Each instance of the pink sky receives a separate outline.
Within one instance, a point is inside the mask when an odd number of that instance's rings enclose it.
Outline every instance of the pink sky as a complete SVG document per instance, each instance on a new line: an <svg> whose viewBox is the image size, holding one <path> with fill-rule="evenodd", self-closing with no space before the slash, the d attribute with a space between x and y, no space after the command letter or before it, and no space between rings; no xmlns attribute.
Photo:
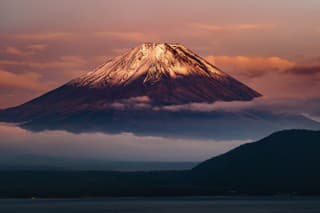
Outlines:
<svg viewBox="0 0 320 213"><path fill-rule="evenodd" d="M320 83L320 0L301 1L277 0L263 1L244 0L234 1L215 1L205 0L191 1L173 0L155 1L139 0L135 1L69 0L65 1L33 0L24 1L14 0L1 0L0 8L0 108L17 105L58 86L83 73L90 71L109 58L144 42L168 42L181 43L222 69L268 97L294 99L302 98L319 99Z"/></svg>

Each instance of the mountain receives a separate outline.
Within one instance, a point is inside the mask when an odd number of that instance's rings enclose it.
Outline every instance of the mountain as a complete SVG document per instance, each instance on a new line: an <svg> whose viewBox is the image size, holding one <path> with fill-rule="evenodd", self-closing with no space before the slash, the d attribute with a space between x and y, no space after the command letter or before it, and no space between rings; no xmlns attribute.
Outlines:
<svg viewBox="0 0 320 213"><path fill-rule="evenodd" d="M320 131L302 130L284 130L272 134L256 142L244 144L226 153L216 157L214 157L196 166L193 170L199 172L225 173L234 169L244 171L243 169L250 169L252 171L271 169L286 167L292 169L301 169L308 168L311 164L313 168L316 162L320 160ZM272 165L272 167L268 166Z"/></svg>
<svg viewBox="0 0 320 213"><path fill-rule="evenodd" d="M58 130L65 130L73 132L94 132L99 131L110 133L132 132L138 135L154 135L168 137L183 137L229 139L254 139L284 128L297 128L320 129L320 124L300 115L277 114L267 111L254 111L228 112L224 111L202 112L182 110L176 111L165 110L165 107L198 102L204 102L209 103L217 101L249 101L261 95L233 78L180 44L152 43L146 43L127 51L123 54L108 61L93 71L72 80L58 88L19 106L10 108L0 111L0 121L13 122L19 123L21 127L34 131L40 131L49 129Z"/></svg>
<svg viewBox="0 0 320 213"><path fill-rule="evenodd" d="M218 185L244 193L313 193L320 194L320 185L318 181L320 177L320 131L300 130L285 130L273 134L256 142L242 145L226 153L208 160L193 168L192 172L197 175L203 184Z"/></svg>
<svg viewBox="0 0 320 213"><path fill-rule="evenodd" d="M71 87L94 90L98 93L102 92L100 100L85 99L87 103L93 101L102 104L107 104L113 101L138 97L145 97L154 105L175 105L196 102L205 102L210 103L218 100L227 101L241 100L248 101L261 95L233 78L220 70L182 45L177 44L157 43L146 43L132 49L120 56L112 59L94 71L71 81L66 85Z"/></svg>
<svg viewBox="0 0 320 213"><path fill-rule="evenodd" d="M320 195L320 185L319 181L320 175L320 131L300 130L287 130L272 134L258 141L242 145L224 154L212 158L198 165L191 170L179 171L128 172L84 171L0 171L0 197L80 197L113 196L159 196L176 195L183 196L206 195L274 195L281 194L304 195Z"/></svg>
<svg viewBox="0 0 320 213"><path fill-rule="evenodd" d="M135 107L173 105L201 102L211 103L217 101L249 101L262 95L233 78L183 46L178 44L156 43L146 43L130 50L119 56L109 60L95 70L77 78L72 80L64 85L26 103L19 106L6 110L6 112L19 120L28 120L34 116L38 117L49 112L58 114L63 113L86 110L100 110L117 109L123 107Z"/></svg>

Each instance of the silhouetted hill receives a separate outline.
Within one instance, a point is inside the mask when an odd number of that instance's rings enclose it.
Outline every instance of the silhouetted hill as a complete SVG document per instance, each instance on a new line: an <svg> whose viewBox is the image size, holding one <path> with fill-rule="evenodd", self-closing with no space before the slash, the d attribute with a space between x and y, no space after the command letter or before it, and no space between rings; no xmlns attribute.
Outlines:
<svg viewBox="0 0 320 213"><path fill-rule="evenodd" d="M212 185L213 179L216 184L222 185L235 190L260 193L265 192L301 192L320 192L320 186L319 182L320 174L320 131L298 130L288 130L275 133L257 142L242 145L222 155L215 157L204 162L195 167L192 172L202 177L200 182Z"/></svg>
<svg viewBox="0 0 320 213"><path fill-rule="evenodd" d="M105 172L83 171L0 171L0 197L76 197L99 196L158 196L177 195L181 196L196 195L249 195L297 194L320 195L320 131L298 130L288 130L275 133L257 142L245 144L226 153L203 162L191 170L179 171L137 172Z"/></svg>

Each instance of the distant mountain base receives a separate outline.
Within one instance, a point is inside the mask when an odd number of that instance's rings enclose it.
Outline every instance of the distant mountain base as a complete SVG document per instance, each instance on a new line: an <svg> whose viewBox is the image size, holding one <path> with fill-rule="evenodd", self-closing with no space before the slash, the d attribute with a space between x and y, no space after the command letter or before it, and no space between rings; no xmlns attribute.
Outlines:
<svg viewBox="0 0 320 213"><path fill-rule="evenodd" d="M179 171L135 172L111 172L47 171L0 171L0 197L64 197L129 196L170 196L213 195L273 195L277 194L310 195L320 195L320 131L298 130L289 130L275 133L257 142L246 144L232 150L222 155L213 158L198 165L191 170Z"/></svg>
<svg viewBox="0 0 320 213"><path fill-rule="evenodd" d="M300 115L274 113L269 111L259 111L249 110L233 112L219 111L207 112L185 111L147 110L103 110L99 111L93 110L76 111L71 113L42 113L37 116L33 115L29 117L22 112L12 111L11 109L0 112L0 120L10 122L19 122L21 127L32 131L55 130L64 130L75 133L90 132L103 132L109 134L119 134L125 132L130 132L139 135L147 135L164 137L183 138L211 139L224 140L257 139L276 131L283 129L310 129L315 130L320 129L320 123Z"/></svg>

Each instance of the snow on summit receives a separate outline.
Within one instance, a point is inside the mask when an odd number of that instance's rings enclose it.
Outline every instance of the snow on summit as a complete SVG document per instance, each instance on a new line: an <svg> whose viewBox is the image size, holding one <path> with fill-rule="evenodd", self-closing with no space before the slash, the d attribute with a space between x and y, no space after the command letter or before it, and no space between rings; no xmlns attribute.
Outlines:
<svg viewBox="0 0 320 213"><path fill-rule="evenodd" d="M71 84L93 87L101 87L113 85L124 85L128 84L142 76L145 76L143 82L155 83L163 78L176 78L191 75L198 75L200 76L217 78L227 76L223 72L207 62L205 60L183 46L179 44L155 43L145 43L128 51L123 54L108 61L96 70L85 75L71 82Z"/></svg>

